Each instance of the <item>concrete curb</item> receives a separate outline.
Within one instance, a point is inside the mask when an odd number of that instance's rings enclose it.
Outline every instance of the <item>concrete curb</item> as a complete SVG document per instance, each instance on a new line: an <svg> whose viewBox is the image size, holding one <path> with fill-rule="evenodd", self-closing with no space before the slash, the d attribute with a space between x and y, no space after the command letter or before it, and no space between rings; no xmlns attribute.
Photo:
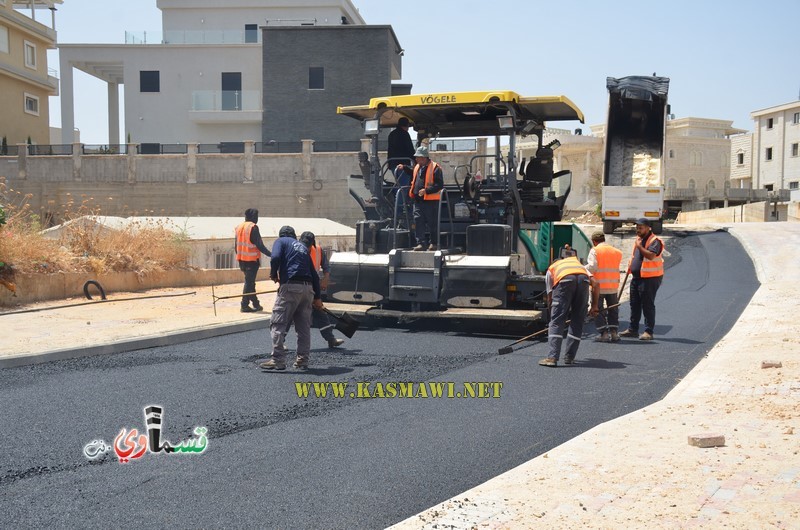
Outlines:
<svg viewBox="0 0 800 530"><path fill-rule="evenodd" d="M168 333L125 340L78 349L64 349L0 358L0 368L12 368L54 361L127 352L142 349L172 345L215 337L230 334L262 329L266 329L269 325L269 314L266 318L231 324L222 324L186 329Z"/></svg>

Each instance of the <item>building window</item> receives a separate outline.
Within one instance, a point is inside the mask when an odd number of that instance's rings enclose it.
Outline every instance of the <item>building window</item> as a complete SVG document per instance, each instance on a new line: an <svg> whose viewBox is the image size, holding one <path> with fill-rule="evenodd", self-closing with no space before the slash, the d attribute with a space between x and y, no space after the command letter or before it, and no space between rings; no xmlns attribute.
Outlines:
<svg viewBox="0 0 800 530"><path fill-rule="evenodd" d="M36 45L28 41L24 41L24 56L25 66L32 69L36 69L37 65Z"/></svg>
<svg viewBox="0 0 800 530"><path fill-rule="evenodd" d="M309 89L324 89L324 67L309 67Z"/></svg>
<svg viewBox="0 0 800 530"><path fill-rule="evenodd" d="M789 189L791 190L795 190L800 189L799 185L800 183L797 181L791 181L793 182L789 182Z"/></svg>
<svg viewBox="0 0 800 530"><path fill-rule="evenodd" d="M695 189L696 187L696 183L694 179L690 179L688 183L689 190L690 189Z"/></svg>
<svg viewBox="0 0 800 530"><path fill-rule="evenodd" d="M714 180L709 180L707 183L706 187L708 190L712 190L716 189L716 184Z"/></svg>
<svg viewBox="0 0 800 530"><path fill-rule="evenodd" d="M799 124L800 124L800 112L795 112L793 115L793 119L792 123L796 125Z"/></svg>
<svg viewBox="0 0 800 530"><path fill-rule="evenodd" d="M669 189L676 189L677 187L677 183L676 179L672 178L670 178L667 183L668 190Z"/></svg>
<svg viewBox="0 0 800 530"><path fill-rule="evenodd" d="M771 147L769 147L765 149L765 160L767 161L771 161L773 158L773 148Z"/></svg>
<svg viewBox="0 0 800 530"><path fill-rule="evenodd" d="M744 153L737 153L737 165L744 165Z"/></svg>
<svg viewBox="0 0 800 530"><path fill-rule="evenodd" d="M703 157L702 152L698 151L692 151L690 155L690 166L698 166L698 167L703 165Z"/></svg>
<svg viewBox="0 0 800 530"><path fill-rule="evenodd" d="M791 156L793 157L797 157L798 155L799 149L799 145L798 143L794 143L792 144L791 145Z"/></svg>
<svg viewBox="0 0 800 530"><path fill-rule="evenodd" d="M258 43L258 29L257 24L246 24L245 26L244 43Z"/></svg>
<svg viewBox="0 0 800 530"><path fill-rule="evenodd" d="M774 187L774 185L772 184L768 184L764 186L764 190L765 189L768 191L773 191Z"/></svg>
<svg viewBox="0 0 800 530"><path fill-rule="evenodd" d="M675 151L672 149L670 149L669 152L669 158L671 159L675 158Z"/></svg>
<svg viewBox="0 0 800 530"><path fill-rule="evenodd" d="M160 71L140 71L140 92L160 92Z"/></svg>
<svg viewBox="0 0 800 530"><path fill-rule="evenodd" d="M25 113L31 114L39 117L39 97L26 93L24 95L24 109Z"/></svg>
<svg viewBox="0 0 800 530"><path fill-rule="evenodd" d="M768 120L767 118L767 128L768 130L773 129L774 124L774 120L773 118L769 118Z"/></svg>
<svg viewBox="0 0 800 530"><path fill-rule="evenodd" d="M8 54L9 52L9 45L8 28L0 25L0 52Z"/></svg>
<svg viewBox="0 0 800 530"><path fill-rule="evenodd" d="M234 256L232 252L226 252L224 253L215 253L215 269L230 269L234 268Z"/></svg>

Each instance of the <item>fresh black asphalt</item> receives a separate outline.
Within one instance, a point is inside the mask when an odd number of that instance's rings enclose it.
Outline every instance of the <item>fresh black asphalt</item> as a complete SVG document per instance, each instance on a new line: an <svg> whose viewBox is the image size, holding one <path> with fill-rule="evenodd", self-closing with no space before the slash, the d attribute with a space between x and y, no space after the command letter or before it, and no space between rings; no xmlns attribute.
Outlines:
<svg viewBox="0 0 800 530"><path fill-rule="evenodd" d="M326 351L318 334L313 332L312 370L263 373L254 364L268 349L267 330L242 333L173 346L0 370L0 519L3 527L124 527L138 525L165 527L381 528L399 521L531 459L597 425L657 401L672 389L733 325L758 287L753 265L737 240L725 232L673 233L669 239L666 277L658 295L656 341L649 343L629 339L617 344L592 343L593 327L588 324L576 366L551 369L535 365L546 352L545 343L529 343L502 357L496 351L514 338L459 333L395 329L362 329L337 352ZM357 382L430 381L454 382L459 390L465 382L503 382L500 398L408 399L297 398L294 382L349 382L348 394ZM195 426L207 426L210 439L202 454L148 454L122 466L111 453L98 463L82 456L83 446L99 438L110 444L123 427L144 430L143 408L151 403L164 406L163 436L175 442L190 437ZM628 316L627 305L620 311L623 323ZM548 493L531 491L532 499Z"/></svg>

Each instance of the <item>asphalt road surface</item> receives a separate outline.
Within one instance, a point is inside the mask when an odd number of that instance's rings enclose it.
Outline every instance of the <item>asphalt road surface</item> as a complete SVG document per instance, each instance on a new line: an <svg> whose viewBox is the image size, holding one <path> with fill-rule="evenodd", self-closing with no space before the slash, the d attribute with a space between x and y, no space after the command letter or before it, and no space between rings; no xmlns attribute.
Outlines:
<svg viewBox="0 0 800 530"><path fill-rule="evenodd" d="M758 286L752 263L736 239L724 232L674 234L669 239L666 278L658 294L656 340L649 343L629 339L617 344L592 343L593 327L588 324L576 366L551 369L535 365L546 353L545 343L531 343L509 355L497 356L497 349L510 343L509 337L395 329L362 329L337 352L325 351L319 333L313 332L312 370L262 373L254 363L267 352L267 330L129 353L0 370L0 520L6 528L25 526L113 527L126 526L317 528L381 528L399 521L520 464L597 425L661 399L732 326ZM199 439L193 428L207 427L207 444L202 452L149 453L122 465L112 450L92 461L83 454L84 446L97 439L110 446L123 428L145 433L143 408L154 403L164 407L162 438L173 442ZM408 382L444 381L444 393L483 392L491 397L432 398L358 398L358 382L371 382L365 393L375 395L377 383ZM344 397L299 398L296 382L348 383ZM629 313L626 305L621 312L623 328Z"/></svg>

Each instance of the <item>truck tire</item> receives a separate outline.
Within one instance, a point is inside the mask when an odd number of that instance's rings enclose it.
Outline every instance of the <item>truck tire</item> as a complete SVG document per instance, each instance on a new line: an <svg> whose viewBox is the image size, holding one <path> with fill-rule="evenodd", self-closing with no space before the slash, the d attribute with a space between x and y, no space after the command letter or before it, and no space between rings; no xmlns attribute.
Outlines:
<svg viewBox="0 0 800 530"><path fill-rule="evenodd" d="M615 222L613 221L603 221L603 233L608 235L613 233L616 227Z"/></svg>
<svg viewBox="0 0 800 530"><path fill-rule="evenodd" d="M663 225L662 220L652 221L652 230L655 235L659 235L662 233Z"/></svg>

